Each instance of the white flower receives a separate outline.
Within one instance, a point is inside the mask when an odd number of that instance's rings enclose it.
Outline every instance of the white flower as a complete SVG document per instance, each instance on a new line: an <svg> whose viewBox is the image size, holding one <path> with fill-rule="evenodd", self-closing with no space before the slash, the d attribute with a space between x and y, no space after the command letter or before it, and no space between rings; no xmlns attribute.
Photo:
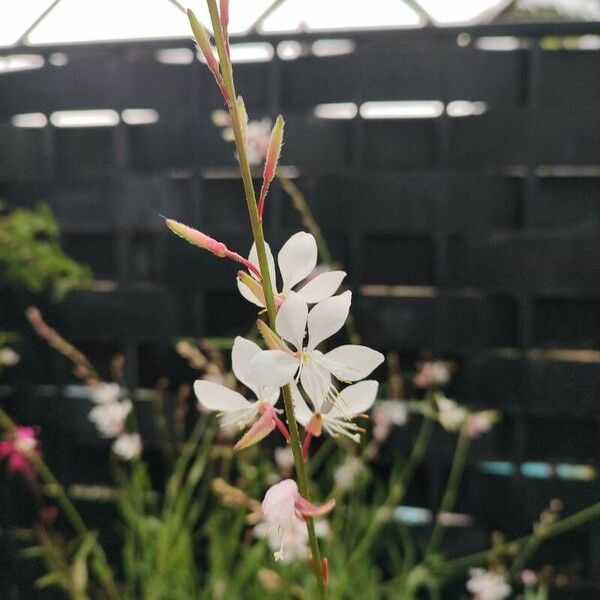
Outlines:
<svg viewBox="0 0 600 600"><path fill-rule="evenodd" d="M342 465L335 470L333 476L336 485L340 490L347 491L353 488L357 478L364 469L364 464L360 459L354 456L348 456Z"/></svg>
<svg viewBox="0 0 600 600"><path fill-rule="evenodd" d="M116 383L101 383L91 388L92 401L98 404L107 404L119 401L120 391L120 386Z"/></svg>
<svg viewBox="0 0 600 600"><path fill-rule="evenodd" d="M128 400L121 402L113 402L105 404L98 404L91 410L88 417L90 421L94 423L98 431L103 437L110 438L116 437L122 433L124 429L126 419L132 408L132 403Z"/></svg>
<svg viewBox="0 0 600 600"><path fill-rule="evenodd" d="M267 155L272 127L271 119L266 118L259 121L253 120L248 123L246 128L247 144L247 156L248 160L251 165L261 165Z"/></svg>
<svg viewBox="0 0 600 600"><path fill-rule="evenodd" d="M338 393L331 380L332 375L342 382L356 382L368 376L384 359L381 353L361 345L343 345L324 354L316 349L317 345L336 333L343 325L348 315L351 301L351 292L347 291L339 295L325 299L314 306L309 312L306 303L295 292L289 292L276 317L276 328L279 335L293 346L296 351L272 350L263 351L252 359L250 367L255 374L257 380L267 384L280 387L288 383L295 377L301 381L304 390L310 398L320 403L327 401L335 405ZM304 344L305 332L308 327L308 338ZM340 408L344 408L342 402Z"/></svg>
<svg viewBox="0 0 600 600"><path fill-rule="evenodd" d="M443 361L428 361L420 364L419 371L415 376L413 381L415 385L422 388L437 387L444 387L450 380L452 371L452 367L450 363Z"/></svg>
<svg viewBox="0 0 600 600"><path fill-rule="evenodd" d="M112 448L113 452L122 459L126 461L139 458L141 456L142 448L142 443L140 435L137 433L121 433L113 443Z"/></svg>
<svg viewBox="0 0 600 600"><path fill-rule="evenodd" d="M402 426L406 424L408 417L408 406L406 402L399 400L383 400L376 404L372 412L373 430L372 428L374 438L380 442L384 440L388 437L392 426Z"/></svg>
<svg viewBox="0 0 600 600"><path fill-rule="evenodd" d="M298 521L306 529L304 518L308 516L315 517L328 513L335 505L335 500L331 499L322 506L316 506L301 496L295 481L291 479L285 479L268 489L261 505L263 518L269 537L269 543L274 550L274 556L277 561L287 559L287 548L284 555L284 549L288 540L294 538L294 530Z"/></svg>
<svg viewBox="0 0 600 600"><path fill-rule="evenodd" d="M0 365L10 366L14 366L19 363L20 359L20 355L15 351L12 348L6 347L0 349Z"/></svg>
<svg viewBox="0 0 600 600"><path fill-rule="evenodd" d="M274 260L269 245L265 243L270 276L276 298L277 303L281 304L289 292L297 285L308 277L316 268L318 253L316 241L311 234L304 232L298 232L288 239L278 254L277 260L282 279L282 286L281 291L277 292ZM330 297L337 291L346 274L344 271L329 271L317 275L296 291L300 298L310 305ZM265 307L264 298L257 296L249 287L238 278L238 288L243 297L260 307ZM247 259L254 265L259 265L256 247L254 244ZM256 280L256 275L250 271L250 276Z"/></svg>
<svg viewBox="0 0 600 600"><path fill-rule="evenodd" d="M437 397L436 401L439 413L439 420L442 427L448 431L455 432L461 429L469 415L469 411L452 400L445 397Z"/></svg>
<svg viewBox="0 0 600 600"><path fill-rule="evenodd" d="M280 532L277 528L268 526L266 522L262 522L255 526L253 531L257 538L266 538L268 545L274 554L280 550L282 543L286 551L280 556L281 563L288 564L297 561L302 561L307 559L310 553L308 543L308 531L306 525L303 521L294 518L291 526ZM328 522L324 520L319 520L315 522L315 532L317 536L324 537L328 535L330 530Z"/></svg>
<svg viewBox="0 0 600 600"><path fill-rule="evenodd" d="M479 568L470 569L470 578L467 583L467 590L473 594L474 600L503 600L509 597L512 592L512 589L503 576L499 574Z"/></svg>
<svg viewBox="0 0 600 600"><path fill-rule="evenodd" d="M477 438L483 433L489 432L493 425L499 420L500 416L499 412L495 410L485 410L470 414L464 425L464 430L469 437L473 438Z"/></svg>
<svg viewBox="0 0 600 600"><path fill-rule="evenodd" d="M289 472L294 466L294 460L292 448L288 445L284 447L279 447L275 449L274 454L275 461L279 469L283 472Z"/></svg>
<svg viewBox="0 0 600 600"><path fill-rule="evenodd" d="M258 401L251 402L238 393L224 386L205 380L197 380L194 384L194 391L201 406L205 409L221 413L221 427L227 427L235 425L241 430L260 417L236 445L234 449L241 449L259 441L265 437L276 427L282 425L276 414L274 407L279 397L279 390L277 386L261 385L257 384L249 365L253 358L262 352L259 346L250 341L238 336L235 340L232 351L232 369L237 379L254 392Z"/></svg>
<svg viewBox="0 0 600 600"><path fill-rule="evenodd" d="M352 417L365 413L373 405L378 389L378 382L371 380L350 385L338 393L334 406L326 398L316 399L311 397L315 410L311 410L296 387L293 388L293 395L296 418L304 427L309 435L319 436L323 428L328 433L335 437L340 434L344 435L358 443L360 439L360 432L365 431L351 421Z"/></svg>

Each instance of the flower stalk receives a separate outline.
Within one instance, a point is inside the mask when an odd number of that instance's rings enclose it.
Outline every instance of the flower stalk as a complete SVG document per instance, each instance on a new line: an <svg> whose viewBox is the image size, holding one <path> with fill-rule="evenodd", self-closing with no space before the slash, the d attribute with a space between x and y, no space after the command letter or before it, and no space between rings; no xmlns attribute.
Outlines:
<svg viewBox="0 0 600 600"><path fill-rule="evenodd" d="M441 517L442 514L452 511L454 507L458 494L462 477L466 466L470 444L470 436L463 430L459 436L446 489L438 512L436 516L433 531L425 552L426 557L436 553L441 545L446 528Z"/></svg>
<svg viewBox="0 0 600 600"><path fill-rule="evenodd" d="M268 318L271 327L275 332L276 309L273 291L273 283L270 276L262 223L260 218L244 137L244 127L237 102L228 101L227 105L231 118L249 216L253 235L256 246ZM286 417L294 460L298 486L300 493L306 500L310 501L309 481L303 457L298 427L296 420L290 387L286 385L282 390ZM227 46L224 36L216 0L207 0L219 59L220 71L228 99L237 98L233 78L232 65L227 52ZM312 517L306 516L306 522L312 559L317 566L323 563ZM323 600L327 599L327 590L323 570L318 568L314 570L319 598ZM191 21L193 18L193 11L187 11Z"/></svg>

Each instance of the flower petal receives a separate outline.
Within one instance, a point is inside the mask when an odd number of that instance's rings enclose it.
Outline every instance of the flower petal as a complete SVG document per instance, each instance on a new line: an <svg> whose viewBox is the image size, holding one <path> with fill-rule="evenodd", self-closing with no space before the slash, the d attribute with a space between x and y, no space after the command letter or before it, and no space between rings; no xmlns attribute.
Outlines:
<svg viewBox="0 0 600 600"><path fill-rule="evenodd" d="M298 283L304 279L315 269L317 261L317 247L315 239L311 234L304 232L298 232L291 237L283 246L278 255L278 264L282 276L283 284L282 290L286 292L290 290Z"/></svg>
<svg viewBox="0 0 600 600"><path fill-rule="evenodd" d="M312 517L321 516L328 513L335 507L336 501L334 497L321 506L316 506L298 494L296 497L295 506L297 511L303 516L310 516Z"/></svg>
<svg viewBox="0 0 600 600"><path fill-rule="evenodd" d="M270 413L265 412L252 426L240 440L234 446L234 451L238 451L246 448L264 439L268 434L272 432L275 427L275 423Z"/></svg>
<svg viewBox="0 0 600 600"><path fill-rule="evenodd" d="M384 356L379 352L367 347L359 345L343 345L325 354L321 360L322 364L337 378L341 381L348 382L357 381L367 376L378 366L383 362Z"/></svg>
<svg viewBox="0 0 600 600"><path fill-rule="evenodd" d="M306 426L311 419L313 415L313 413L305 401L302 395L296 386L292 386L292 395L295 412L296 419L301 425Z"/></svg>
<svg viewBox="0 0 600 600"><path fill-rule="evenodd" d="M274 293L277 286L276 279L275 263L269 244L265 243L268 266L270 277ZM256 266L260 269L258 254L254 243L249 254L248 259ZM250 273L254 278L255 276L251 271Z"/></svg>
<svg viewBox="0 0 600 600"><path fill-rule="evenodd" d="M245 409L235 410L225 414L220 418L219 423L221 427L237 426L240 430L246 427L255 418L258 413L258 403L250 403L250 407Z"/></svg>
<svg viewBox="0 0 600 600"><path fill-rule="evenodd" d="M221 385L209 381L201 380L194 381L194 392L200 404L208 410L223 412L229 412L252 408L252 403L247 400L240 394Z"/></svg>
<svg viewBox="0 0 600 600"><path fill-rule="evenodd" d="M322 273L312 279L296 292L304 301L310 304L318 303L327 298L331 297L338 289L346 274L344 271L329 271L331 272Z"/></svg>
<svg viewBox="0 0 600 600"><path fill-rule="evenodd" d="M294 346L298 350L302 349L308 314L308 308L305 302L294 292L289 292L285 300L278 311L276 319L276 328L279 335Z"/></svg>
<svg viewBox="0 0 600 600"><path fill-rule="evenodd" d="M342 390L339 395L335 405L327 415L333 417L346 418L348 415L353 416L365 412L370 409L375 400L378 388L379 382L372 380L360 382L349 386Z"/></svg>
<svg viewBox="0 0 600 600"><path fill-rule="evenodd" d="M347 291L339 295L326 299L314 306L308 315L308 342L307 347L312 350L320 343L334 334L341 329L348 317L352 295L351 291Z"/></svg>
<svg viewBox="0 0 600 600"><path fill-rule="evenodd" d="M253 358L250 364L250 368L253 374L253 378L257 383L257 385L268 386L281 387L291 381L299 366L299 361L294 355L278 350L265 350Z"/></svg>
<svg viewBox="0 0 600 600"><path fill-rule="evenodd" d="M304 390L312 402L316 411L321 411L325 403L326 405L328 396L333 391L330 372L319 362L322 355L319 351L313 351L313 360L302 367L300 378Z"/></svg>
<svg viewBox="0 0 600 600"><path fill-rule="evenodd" d="M249 369L250 360L263 350L255 343L240 336L237 336L234 341L231 357L232 359L232 369L234 374L239 381L252 390L258 395L252 377L252 373Z"/></svg>

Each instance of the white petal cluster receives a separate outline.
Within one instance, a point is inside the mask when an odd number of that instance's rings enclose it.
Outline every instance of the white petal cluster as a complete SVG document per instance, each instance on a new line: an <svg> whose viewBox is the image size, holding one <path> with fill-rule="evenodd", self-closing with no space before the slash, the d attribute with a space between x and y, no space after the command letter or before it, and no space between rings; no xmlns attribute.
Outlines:
<svg viewBox="0 0 600 600"><path fill-rule="evenodd" d="M95 425L98 432L103 438L116 438L112 446L113 452L121 459L127 461L139 458L142 452L142 440L138 433L127 433L126 428L126 421L133 408L131 401L127 399L121 400L123 390L117 383L101 383L91 389L91 397L95 404L88 416L89 420Z"/></svg>
<svg viewBox="0 0 600 600"><path fill-rule="evenodd" d="M195 381L194 390L202 408L220 413L222 427L235 424L241 429L251 426L248 436L256 442L274 428L265 413L276 405L281 387L291 383L297 420L313 436L320 436L322 429L333 436L344 435L358 442L361 429L351 419L366 412L374 402L378 387L377 381L362 381L385 359L381 353L361 345L343 345L323 353L319 348L320 344L338 332L347 320L352 298L350 290L334 296L346 274L342 270L321 273L306 281L316 271L318 251L316 241L310 233L300 232L293 235L283 246L276 257L282 284L277 288L275 263L270 248L266 245L268 265L278 309L275 328L282 341L279 349L263 350L251 341L237 336L232 350L232 369L238 380L255 393L256 401L249 401L237 392L223 386L202 380ZM260 286L251 287L238 278L238 288L243 297L260 307L264 307L264 298L259 298ZM257 251L254 245L249 253L249 262L258 265ZM250 276L259 284L256 274L249 272ZM340 383L352 384L340 390Z"/></svg>
<svg viewBox="0 0 600 600"><path fill-rule="evenodd" d="M512 589L503 576L494 572L479 568L470 569L470 578L467 583L467 590L473 594L474 600L503 600L509 597L512 592Z"/></svg>
<svg viewBox="0 0 600 600"><path fill-rule="evenodd" d="M315 239L310 233L300 232L293 235L283 246L278 254L277 261L282 282L281 287L277 289L275 264L270 247L266 243L266 251L270 275L278 303L282 302L290 291L295 288L300 298L310 305L330 297L337 291L346 275L345 271L326 271L311 277L317 266L318 250ZM238 288L243 297L260 307L264 307L264 301L256 296L243 282L238 279ZM253 245L248 257L251 263L258 265L257 247ZM256 275L250 271L250 276L256 279ZM297 287L303 280L308 281Z"/></svg>

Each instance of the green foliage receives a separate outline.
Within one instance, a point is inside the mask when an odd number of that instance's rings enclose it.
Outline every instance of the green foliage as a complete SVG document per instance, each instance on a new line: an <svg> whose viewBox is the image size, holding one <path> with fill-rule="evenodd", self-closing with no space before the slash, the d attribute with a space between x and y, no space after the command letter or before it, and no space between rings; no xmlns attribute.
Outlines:
<svg viewBox="0 0 600 600"><path fill-rule="evenodd" d="M6 214L0 216L0 280L10 284L23 285L33 292L39 292L50 287L54 299L61 300L71 289L88 285L93 277L89 267L76 262L62 250L59 240L59 228L51 209L47 204L39 203L35 209L17 208Z"/></svg>

